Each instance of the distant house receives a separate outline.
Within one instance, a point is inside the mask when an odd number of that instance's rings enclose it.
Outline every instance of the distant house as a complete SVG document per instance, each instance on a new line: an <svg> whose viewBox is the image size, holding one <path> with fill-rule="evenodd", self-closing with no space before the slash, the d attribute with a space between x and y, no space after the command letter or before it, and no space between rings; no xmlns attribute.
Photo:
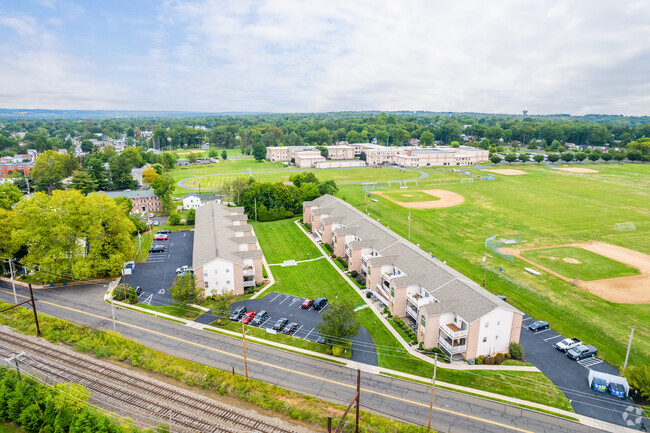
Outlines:
<svg viewBox="0 0 650 433"><path fill-rule="evenodd" d="M154 192L151 190L142 190L134 191L130 190L116 191L101 191L100 193L104 194L112 198L127 197L131 199L133 203L133 207L131 211L132 213L163 211L160 200Z"/></svg>
<svg viewBox="0 0 650 433"><path fill-rule="evenodd" d="M208 143L204 143L202 146L202 150L209 150L209 145Z"/></svg>
<svg viewBox="0 0 650 433"><path fill-rule="evenodd" d="M132 168L131 170L131 174L134 180L138 181L138 185L142 185L143 183L143 174L144 170L148 167L150 167L150 164L147 164L140 168Z"/></svg>
<svg viewBox="0 0 650 433"><path fill-rule="evenodd" d="M30 163L16 162L8 162L4 163L0 163L0 177L4 178L9 176L12 172L17 171L22 172L26 176L28 176L31 169L33 169L33 163L29 162Z"/></svg>
<svg viewBox="0 0 650 433"><path fill-rule="evenodd" d="M203 198L201 195L194 193L190 193L183 196L182 202L183 200L183 210L196 209L203 205Z"/></svg>

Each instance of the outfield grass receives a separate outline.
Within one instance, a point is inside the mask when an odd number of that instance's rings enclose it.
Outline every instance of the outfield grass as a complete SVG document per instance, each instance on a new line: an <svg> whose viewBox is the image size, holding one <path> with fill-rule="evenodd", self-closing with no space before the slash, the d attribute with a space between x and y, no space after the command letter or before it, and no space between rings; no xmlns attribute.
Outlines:
<svg viewBox="0 0 650 433"><path fill-rule="evenodd" d="M636 275L640 274L639 270L619 262L581 248L573 247L558 247L523 251L523 256L568 278L588 281L627 276ZM581 263L570 263L563 260L564 258L575 259Z"/></svg>
<svg viewBox="0 0 650 433"><path fill-rule="evenodd" d="M296 218L270 222L260 222L250 221L266 258L267 262L271 264L280 263L287 260L300 260L313 259L322 256L320 252L311 241L301 231L294 222Z"/></svg>
<svg viewBox="0 0 650 433"><path fill-rule="evenodd" d="M449 208L416 210L403 208L384 199L377 203L367 200L369 214L403 236L408 233L408 216L411 212L411 241L480 284L483 277L482 261L485 239L496 234L500 236L521 236L527 247L555 245L599 240L650 254L650 220L646 204L650 202L650 165L580 164L581 167L596 169L598 173L587 176L530 165L524 166L529 175L501 177L496 180L467 183L451 183L441 188L463 195L466 201L461 205ZM488 261L487 289L496 294L505 295L514 306L540 320L548 320L553 328L564 335L575 336L599 348L599 356L616 366L622 367L631 326L635 326L635 335L630 356L632 366L650 362L650 305L610 303L551 275L532 276L523 270L527 264L522 261L511 263L496 256ZM340 185L338 195L359 209L364 211L364 195L360 185ZM613 230L614 223L633 221L638 229L634 232L617 232ZM418 189L435 186L436 178L419 180Z"/></svg>
<svg viewBox="0 0 650 433"><path fill-rule="evenodd" d="M382 192L382 195L387 198L400 202L418 202L433 201L440 200L440 198L424 192L420 191L402 190L403 191Z"/></svg>

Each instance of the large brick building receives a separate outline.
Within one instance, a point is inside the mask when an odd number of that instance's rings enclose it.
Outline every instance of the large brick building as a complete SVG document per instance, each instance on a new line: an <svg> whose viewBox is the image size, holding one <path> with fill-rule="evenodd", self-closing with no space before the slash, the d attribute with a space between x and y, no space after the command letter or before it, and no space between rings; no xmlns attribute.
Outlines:
<svg viewBox="0 0 650 433"><path fill-rule="evenodd" d="M133 203L133 207L131 212L135 213L150 212L154 212L163 210L160 200L152 190L148 190L139 190L133 191L129 190L117 191L106 191L100 192L113 198L122 197L126 197L131 199Z"/></svg>

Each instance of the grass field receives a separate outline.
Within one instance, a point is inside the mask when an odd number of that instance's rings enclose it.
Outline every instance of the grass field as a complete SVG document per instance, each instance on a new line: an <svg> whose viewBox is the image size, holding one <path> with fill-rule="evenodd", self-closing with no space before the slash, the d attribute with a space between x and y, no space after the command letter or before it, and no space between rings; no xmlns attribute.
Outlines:
<svg viewBox="0 0 650 433"><path fill-rule="evenodd" d="M181 318L193 320L200 316L204 311L194 307L189 306L183 307L174 305L170 306L152 306L147 304L141 303L137 303L136 305L142 308L148 309L156 312L163 313Z"/></svg>
<svg viewBox="0 0 650 433"><path fill-rule="evenodd" d="M577 247L557 247L541 249L522 251L523 256L568 278L589 281L610 278L636 275L641 274L639 270L616 261ZM573 259L580 263L569 263L565 259Z"/></svg>
<svg viewBox="0 0 650 433"><path fill-rule="evenodd" d="M295 219L288 219L284 220L263 223L250 221L261 245L268 245L269 247L263 249L264 254L268 263L273 264L281 263L287 260L295 260L297 261L316 258L322 255L320 252L308 238L302 234L300 229L294 224Z"/></svg>
<svg viewBox="0 0 650 433"><path fill-rule="evenodd" d="M0 433L21 433L25 431L21 429L21 428L13 424L9 423L0 422Z"/></svg>
<svg viewBox="0 0 650 433"><path fill-rule="evenodd" d="M439 198L430 194L426 193L422 191L410 190L403 190L405 191L382 192L382 195L386 197L395 201L402 202L419 202L432 201L439 200Z"/></svg>
<svg viewBox="0 0 650 433"><path fill-rule="evenodd" d="M547 169L543 166L526 165L527 176L503 176L496 180L467 183L450 183L441 188L463 195L466 201L461 205L449 208L416 210L403 208L381 197L378 202L367 201L369 214L403 236L407 235L409 211L411 215L411 241L480 284L483 276L482 261L485 239L496 234L500 236L521 236L527 248L599 240L650 254L650 213L646 205L650 202L650 165L581 164L581 167L596 169L599 173L586 175ZM603 300L560 279L544 273L537 277L524 272L525 263L517 260L514 264L495 256L488 263L487 289L496 294L505 295L512 304L535 318L548 321L560 333L577 337L599 348L599 356L617 366L622 366L630 327L636 326L630 359L632 365L650 362L650 304L614 304ZM360 185L340 185L338 195L360 209L364 210L364 195ZM613 230L614 223L633 221L638 229L634 232L617 232ZM419 180L418 190L435 185L436 178Z"/></svg>

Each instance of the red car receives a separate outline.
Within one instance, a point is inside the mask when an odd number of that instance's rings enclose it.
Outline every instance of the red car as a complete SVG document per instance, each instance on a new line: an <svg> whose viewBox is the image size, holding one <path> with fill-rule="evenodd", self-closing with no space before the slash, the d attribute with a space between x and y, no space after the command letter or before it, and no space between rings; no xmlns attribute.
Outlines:
<svg viewBox="0 0 650 433"><path fill-rule="evenodd" d="M312 299L305 299L302 304L301 307L305 309L309 309L313 304L314 300Z"/></svg>
<svg viewBox="0 0 650 433"><path fill-rule="evenodd" d="M241 323L247 324L256 316L256 312L254 311L250 311L245 314L241 320Z"/></svg>
<svg viewBox="0 0 650 433"><path fill-rule="evenodd" d="M154 236L154 240L168 240L168 235L166 234L157 234Z"/></svg>

